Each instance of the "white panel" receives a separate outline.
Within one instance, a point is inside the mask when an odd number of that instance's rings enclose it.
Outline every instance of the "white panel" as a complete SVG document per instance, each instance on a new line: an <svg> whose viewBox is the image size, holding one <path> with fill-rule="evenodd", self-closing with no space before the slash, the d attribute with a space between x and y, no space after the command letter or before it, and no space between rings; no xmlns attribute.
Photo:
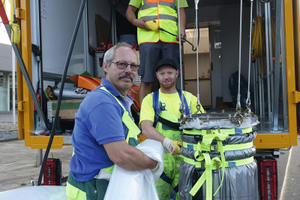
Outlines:
<svg viewBox="0 0 300 200"><path fill-rule="evenodd" d="M42 14L41 16L42 44L43 68L44 72L48 72L58 74L62 74L65 65L66 59L78 14L81 3L81 0L42 0L41 3ZM71 58L68 70L68 75L80 74L85 71L84 60L84 51L83 28L83 23L81 22L78 32L76 40Z"/></svg>
<svg viewBox="0 0 300 200"><path fill-rule="evenodd" d="M199 32L200 34L200 40L198 52L201 53L208 53L209 51L209 39L208 28L201 28ZM187 29L186 32L186 39L191 43L194 45L194 49L196 49L197 40L196 31L195 29ZM187 42L184 42L183 45L184 53L187 54L193 54L197 52L192 50L192 46Z"/></svg>

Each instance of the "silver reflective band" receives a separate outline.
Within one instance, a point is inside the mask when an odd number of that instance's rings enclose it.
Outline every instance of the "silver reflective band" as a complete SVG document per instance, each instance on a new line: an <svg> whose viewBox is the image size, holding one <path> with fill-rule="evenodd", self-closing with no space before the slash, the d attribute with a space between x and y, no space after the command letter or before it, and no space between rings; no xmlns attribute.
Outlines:
<svg viewBox="0 0 300 200"><path fill-rule="evenodd" d="M168 20L171 20L175 22L177 22L177 18L173 16L162 14L160 14L159 17L160 21L161 19L166 20L164 19ZM150 21L153 20L157 20L158 18L158 16L156 15L152 15L154 16L144 16L140 18L146 19Z"/></svg>

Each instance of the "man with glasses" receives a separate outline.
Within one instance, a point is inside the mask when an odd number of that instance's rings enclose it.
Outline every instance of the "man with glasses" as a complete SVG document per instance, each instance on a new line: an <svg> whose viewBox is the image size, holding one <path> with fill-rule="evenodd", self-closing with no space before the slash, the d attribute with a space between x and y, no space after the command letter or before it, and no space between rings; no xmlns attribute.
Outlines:
<svg viewBox="0 0 300 200"><path fill-rule="evenodd" d="M138 171L151 168L154 172L158 167L158 163L148 157L134 146L138 145L137 136L140 131L133 121L130 111L133 100L127 93L133 84L137 74L139 60L136 51L129 45L125 43L119 43L107 51L104 56L104 64L105 78L101 79L102 85L91 92L84 100L75 116L75 124L72 136L72 144L74 147L74 153L70 161L70 171L66 191L68 199L103 199L115 164L124 169L131 171Z"/></svg>

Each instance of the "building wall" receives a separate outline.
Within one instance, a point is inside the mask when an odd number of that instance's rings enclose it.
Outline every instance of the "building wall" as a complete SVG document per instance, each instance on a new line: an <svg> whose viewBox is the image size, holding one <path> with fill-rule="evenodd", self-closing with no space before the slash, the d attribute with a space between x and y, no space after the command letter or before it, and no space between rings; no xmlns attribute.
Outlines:
<svg viewBox="0 0 300 200"><path fill-rule="evenodd" d="M11 45L0 43L0 95L1 99L0 104L0 111L10 111L12 108L13 103L12 100L12 53L12 49Z"/></svg>
<svg viewBox="0 0 300 200"><path fill-rule="evenodd" d="M11 72L12 70L12 49L11 45L3 44L0 43L0 71L2 71Z"/></svg>

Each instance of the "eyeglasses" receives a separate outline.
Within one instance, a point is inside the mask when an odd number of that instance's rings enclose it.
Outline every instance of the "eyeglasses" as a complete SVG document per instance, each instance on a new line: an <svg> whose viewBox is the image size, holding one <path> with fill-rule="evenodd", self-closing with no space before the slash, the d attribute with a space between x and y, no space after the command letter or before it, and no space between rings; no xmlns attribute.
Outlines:
<svg viewBox="0 0 300 200"><path fill-rule="evenodd" d="M139 67L139 65L133 64L129 64L127 62L110 61L111 63L115 63L117 65L118 69L124 70L126 69L128 65L130 66L131 71L136 72L137 72L137 71Z"/></svg>

